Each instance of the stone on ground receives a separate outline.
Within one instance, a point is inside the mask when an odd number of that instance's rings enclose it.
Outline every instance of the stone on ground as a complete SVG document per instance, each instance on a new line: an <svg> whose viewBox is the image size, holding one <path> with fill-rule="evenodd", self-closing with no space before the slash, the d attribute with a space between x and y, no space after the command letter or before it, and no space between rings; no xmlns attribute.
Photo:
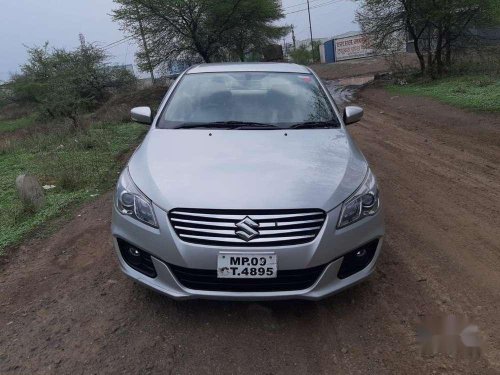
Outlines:
<svg viewBox="0 0 500 375"><path fill-rule="evenodd" d="M35 176L27 174L21 174L16 179L16 187L24 207L27 209L31 209L38 210L43 206L45 200L43 188L38 181Z"/></svg>

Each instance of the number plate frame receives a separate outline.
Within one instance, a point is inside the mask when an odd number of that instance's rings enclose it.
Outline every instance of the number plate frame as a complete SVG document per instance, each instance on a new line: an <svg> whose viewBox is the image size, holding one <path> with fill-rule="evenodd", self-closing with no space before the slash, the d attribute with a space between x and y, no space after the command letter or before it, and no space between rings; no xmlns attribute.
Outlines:
<svg viewBox="0 0 500 375"><path fill-rule="evenodd" d="M235 253L221 252L218 254L217 265L217 278L233 278L262 279L277 278L277 255L274 253Z"/></svg>

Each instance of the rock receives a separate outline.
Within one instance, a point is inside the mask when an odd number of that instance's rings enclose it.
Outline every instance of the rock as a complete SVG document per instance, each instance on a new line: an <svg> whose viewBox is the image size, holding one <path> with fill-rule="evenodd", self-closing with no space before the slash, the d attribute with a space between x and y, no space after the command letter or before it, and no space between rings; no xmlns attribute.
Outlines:
<svg viewBox="0 0 500 375"><path fill-rule="evenodd" d="M348 349L344 348L342 348L341 351L344 355L345 354L348 352Z"/></svg>
<svg viewBox="0 0 500 375"><path fill-rule="evenodd" d="M36 177L28 174L21 174L16 179L16 188L23 204L26 209L35 210L39 210L43 205L45 200L43 188L41 186Z"/></svg>

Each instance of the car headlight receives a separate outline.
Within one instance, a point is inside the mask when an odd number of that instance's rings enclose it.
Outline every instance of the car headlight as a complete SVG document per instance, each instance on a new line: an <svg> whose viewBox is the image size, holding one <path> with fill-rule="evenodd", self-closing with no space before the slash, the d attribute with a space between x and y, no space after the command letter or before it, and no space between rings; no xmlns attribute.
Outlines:
<svg viewBox="0 0 500 375"><path fill-rule="evenodd" d="M133 182L129 173L128 168L125 168L119 178L115 195L115 203L118 210L121 214L130 216L146 224L155 228L159 228L157 222L154 212L151 200L142 193Z"/></svg>
<svg viewBox="0 0 500 375"><path fill-rule="evenodd" d="M372 173L368 168L368 172L362 184L354 194L343 203L340 218L337 227L342 228L358 221L367 216L374 215L378 210L380 206L379 197L379 192L375 176Z"/></svg>

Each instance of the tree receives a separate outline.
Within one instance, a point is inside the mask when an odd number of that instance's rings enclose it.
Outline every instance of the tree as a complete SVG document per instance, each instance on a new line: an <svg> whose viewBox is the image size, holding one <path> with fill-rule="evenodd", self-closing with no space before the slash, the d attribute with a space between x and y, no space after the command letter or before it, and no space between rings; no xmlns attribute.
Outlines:
<svg viewBox="0 0 500 375"><path fill-rule="evenodd" d="M148 47L146 52L143 43L137 55L139 67L143 70L148 70L148 54L154 69L174 60L205 61L205 62L222 61L237 58L244 61L246 54L259 50L288 32L288 28L276 26L272 23L284 17L278 0L113 0L120 5L114 12L113 19L121 23L122 27L136 39L141 41L143 35Z"/></svg>
<svg viewBox="0 0 500 375"><path fill-rule="evenodd" d="M305 65L309 64L311 62L312 56L311 52L308 46L304 45L301 45L290 52L290 57L292 58L293 62L298 64Z"/></svg>
<svg viewBox="0 0 500 375"><path fill-rule="evenodd" d="M322 41L314 40L312 46L312 50L309 44L300 46L294 49L290 52L290 56L294 62L298 64L305 65L312 63L316 63L320 61L320 54L319 49Z"/></svg>
<svg viewBox="0 0 500 375"><path fill-rule="evenodd" d="M313 63L319 63L320 61L320 47L322 44L322 42L318 40L313 40L312 47L312 59Z"/></svg>
<svg viewBox="0 0 500 375"><path fill-rule="evenodd" d="M233 15L233 20L235 27L233 32L224 33L226 38L223 43L230 52L233 55L241 61L245 61L247 55L254 53L262 55L264 49L278 40L288 33L290 29L288 26L277 27L273 22L283 17L281 8L277 0L253 0L244 2L240 5L241 9Z"/></svg>
<svg viewBox="0 0 500 375"><path fill-rule="evenodd" d="M429 74L433 78L436 74L441 75L445 67L453 63L451 58L454 48L472 37L471 28L498 22L500 4L499 0L365 0L357 14L357 19L365 33L369 34L375 48L385 51L390 50L396 45L401 44L406 34L413 42L414 48L420 64L421 74Z"/></svg>
<svg viewBox="0 0 500 375"><path fill-rule="evenodd" d="M40 114L52 118L70 118L75 128L80 127L81 114L95 108L106 100L110 90L133 83L135 79L131 74L123 69L112 69L106 63L107 56L101 49L90 44L86 44L82 37L82 43L77 49L70 51L59 48L49 49L48 43L41 47L28 48L29 61L21 67L21 74L13 76L7 86L15 101L31 103L36 106Z"/></svg>

